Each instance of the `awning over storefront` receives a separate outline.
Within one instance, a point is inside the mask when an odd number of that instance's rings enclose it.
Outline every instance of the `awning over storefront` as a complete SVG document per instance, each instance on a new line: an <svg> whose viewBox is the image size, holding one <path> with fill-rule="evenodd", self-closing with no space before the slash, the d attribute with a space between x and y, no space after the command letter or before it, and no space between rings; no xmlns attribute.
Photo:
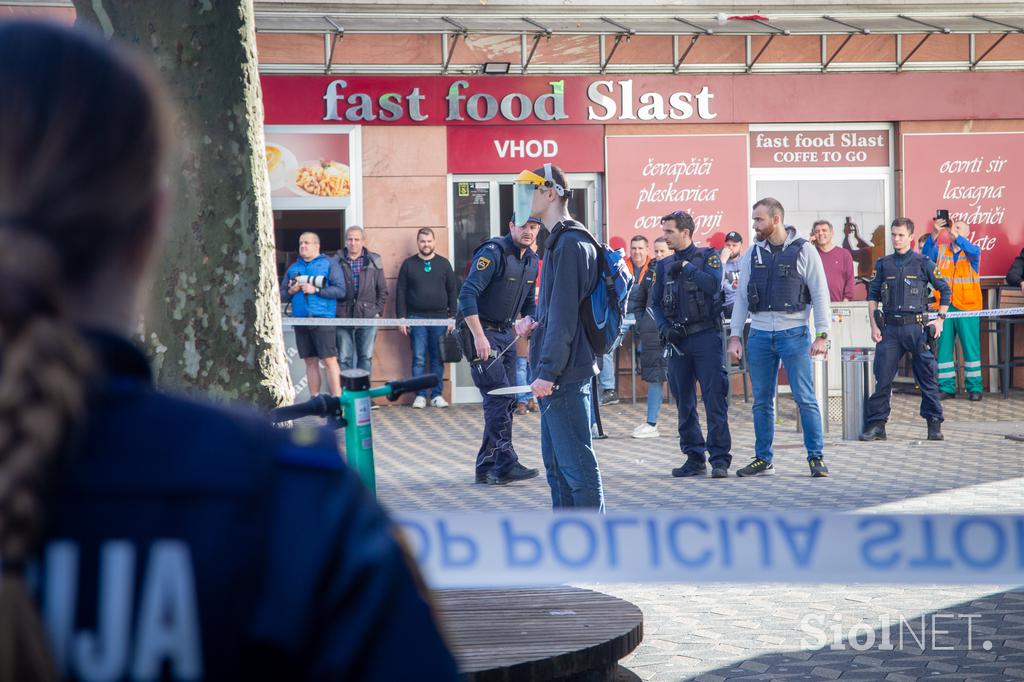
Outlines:
<svg viewBox="0 0 1024 682"><path fill-rule="evenodd" d="M324 38L324 71L330 71L334 52L346 35L438 35L440 51L436 70L445 73L454 68L465 74L467 66L451 64L458 41L478 36L521 36L518 63L509 63L505 72L526 73L533 65L540 41L569 36L597 36L601 45L593 65L575 71L582 72L631 72L630 66L613 63L618 47L636 37L672 37L672 59L664 68L675 74L688 69L687 57L702 38L725 37L746 38L745 59L740 63L716 71L793 70L843 68L837 59L854 37L895 36L891 61L874 62L867 70L1020 68L1021 63L985 60L1007 37L1024 33L1024 13L1000 10L983 5L962 12L932 11L910 7L904 11L850 11L838 6L836 13L735 14L700 12L621 13L621 5L614 12L552 11L528 7L521 13L507 13L505 9L489 8L487 13L440 13L435 10L413 13L407 7L395 12L337 13L311 8L300 10L289 8L287 3L267 3L257 14L257 30L263 33L322 34ZM774 39L800 36L821 37L820 61L802 66L770 66L763 57ZM934 36L969 35L969 49L964 51L964 59L955 62L925 63L910 61ZM976 47L975 36L998 36L994 43L990 38Z"/></svg>

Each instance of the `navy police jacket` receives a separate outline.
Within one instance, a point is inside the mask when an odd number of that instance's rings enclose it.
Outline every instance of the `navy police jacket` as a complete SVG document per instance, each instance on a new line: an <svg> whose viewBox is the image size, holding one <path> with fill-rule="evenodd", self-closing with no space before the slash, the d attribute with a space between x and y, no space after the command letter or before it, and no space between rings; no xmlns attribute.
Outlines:
<svg viewBox="0 0 1024 682"><path fill-rule="evenodd" d="M341 459L328 431L275 429L259 416L207 406L154 391L145 358L125 340L90 334L103 368L90 393L87 420L72 438L58 469L49 498L46 537L33 571L41 612L65 680L340 680L457 679L456 668L386 516Z"/></svg>
<svg viewBox="0 0 1024 682"><path fill-rule="evenodd" d="M528 248L520 255L520 248L515 245L510 235L485 241L476 251L469 272L460 292L458 306L462 316L478 315L484 321L507 327L515 322L518 315L534 315L536 308L535 288L539 270L539 261L535 252Z"/></svg>
<svg viewBox="0 0 1024 682"><path fill-rule="evenodd" d="M721 288L723 276L722 266L718 252L711 248L701 248L692 243L687 249L676 251L673 255L658 261L650 297L649 308L659 330L663 332L674 323L687 325L719 320L721 316ZM669 298L675 299L671 310L666 305L666 288L671 282L675 290ZM678 275L668 275L674 265L678 271Z"/></svg>

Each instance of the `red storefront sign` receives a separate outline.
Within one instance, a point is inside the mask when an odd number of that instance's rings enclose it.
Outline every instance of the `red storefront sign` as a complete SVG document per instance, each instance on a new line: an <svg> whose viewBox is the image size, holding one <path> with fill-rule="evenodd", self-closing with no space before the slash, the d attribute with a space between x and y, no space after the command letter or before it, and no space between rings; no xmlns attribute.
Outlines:
<svg viewBox="0 0 1024 682"><path fill-rule="evenodd" d="M886 167L890 165L889 130L762 130L750 132L750 167L776 168L799 167Z"/></svg>
<svg viewBox="0 0 1024 682"><path fill-rule="evenodd" d="M611 136L606 139L609 235L611 247L624 248L634 235L642 234L652 241L661 234L660 218L676 210L688 211L695 221L694 239L699 245L721 247L726 233L734 229L745 234L750 221L747 193L747 139L745 134L674 135L670 136Z"/></svg>
<svg viewBox="0 0 1024 682"><path fill-rule="evenodd" d="M567 172L599 172L604 170L603 129L599 126L533 126L503 127L495 126L459 127L451 126L447 130L448 170L452 173L518 173L524 169L534 169L547 162L554 163Z"/></svg>
<svg viewBox="0 0 1024 682"><path fill-rule="evenodd" d="M848 121L995 119L1024 118L1024 89L1020 72L923 73L883 73L665 76L624 75L612 77L560 76L325 76L261 75L266 124L302 124L325 123L416 125L539 125L646 123L807 123Z"/></svg>
<svg viewBox="0 0 1024 682"><path fill-rule="evenodd" d="M1017 187L1024 171L1024 133L951 133L946 134L907 134L903 136L904 213L914 221L917 235L930 231L936 210L948 209L952 218L966 221L970 227L969 240L982 248L980 267L982 276L1003 277L1024 244L1024 195Z"/></svg>

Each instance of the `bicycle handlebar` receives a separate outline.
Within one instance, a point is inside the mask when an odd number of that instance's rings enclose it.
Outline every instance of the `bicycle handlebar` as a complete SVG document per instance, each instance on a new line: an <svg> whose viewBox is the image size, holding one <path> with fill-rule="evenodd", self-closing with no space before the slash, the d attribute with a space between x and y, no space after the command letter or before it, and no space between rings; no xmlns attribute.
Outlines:
<svg viewBox="0 0 1024 682"><path fill-rule="evenodd" d="M280 423L290 421L307 416L330 417L340 416L342 404L347 401L344 392L341 398L323 394L302 403L276 408L270 412L270 420L274 423ZM402 394L432 388L440 383L440 378L436 375L431 374L390 382L367 393L369 397L385 396L391 401L397 400Z"/></svg>

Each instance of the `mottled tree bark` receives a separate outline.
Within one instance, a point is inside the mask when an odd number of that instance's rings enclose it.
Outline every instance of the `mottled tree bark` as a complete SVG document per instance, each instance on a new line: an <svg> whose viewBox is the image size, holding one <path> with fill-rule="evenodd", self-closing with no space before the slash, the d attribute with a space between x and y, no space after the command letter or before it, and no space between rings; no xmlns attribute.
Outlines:
<svg viewBox="0 0 1024 682"><path fill-rule="evenodd" d="M252 0L74 0L79 21L97 25L107 37L131 43L150 54L169 88L176 108L175 139L180 167L175 165L171 234L154 287L151 310L144 322L144 336L159 383L268 406L292 401L293 393L283 343L268 182L265 170L262 100L257 67L254 16Z"/></svg>

